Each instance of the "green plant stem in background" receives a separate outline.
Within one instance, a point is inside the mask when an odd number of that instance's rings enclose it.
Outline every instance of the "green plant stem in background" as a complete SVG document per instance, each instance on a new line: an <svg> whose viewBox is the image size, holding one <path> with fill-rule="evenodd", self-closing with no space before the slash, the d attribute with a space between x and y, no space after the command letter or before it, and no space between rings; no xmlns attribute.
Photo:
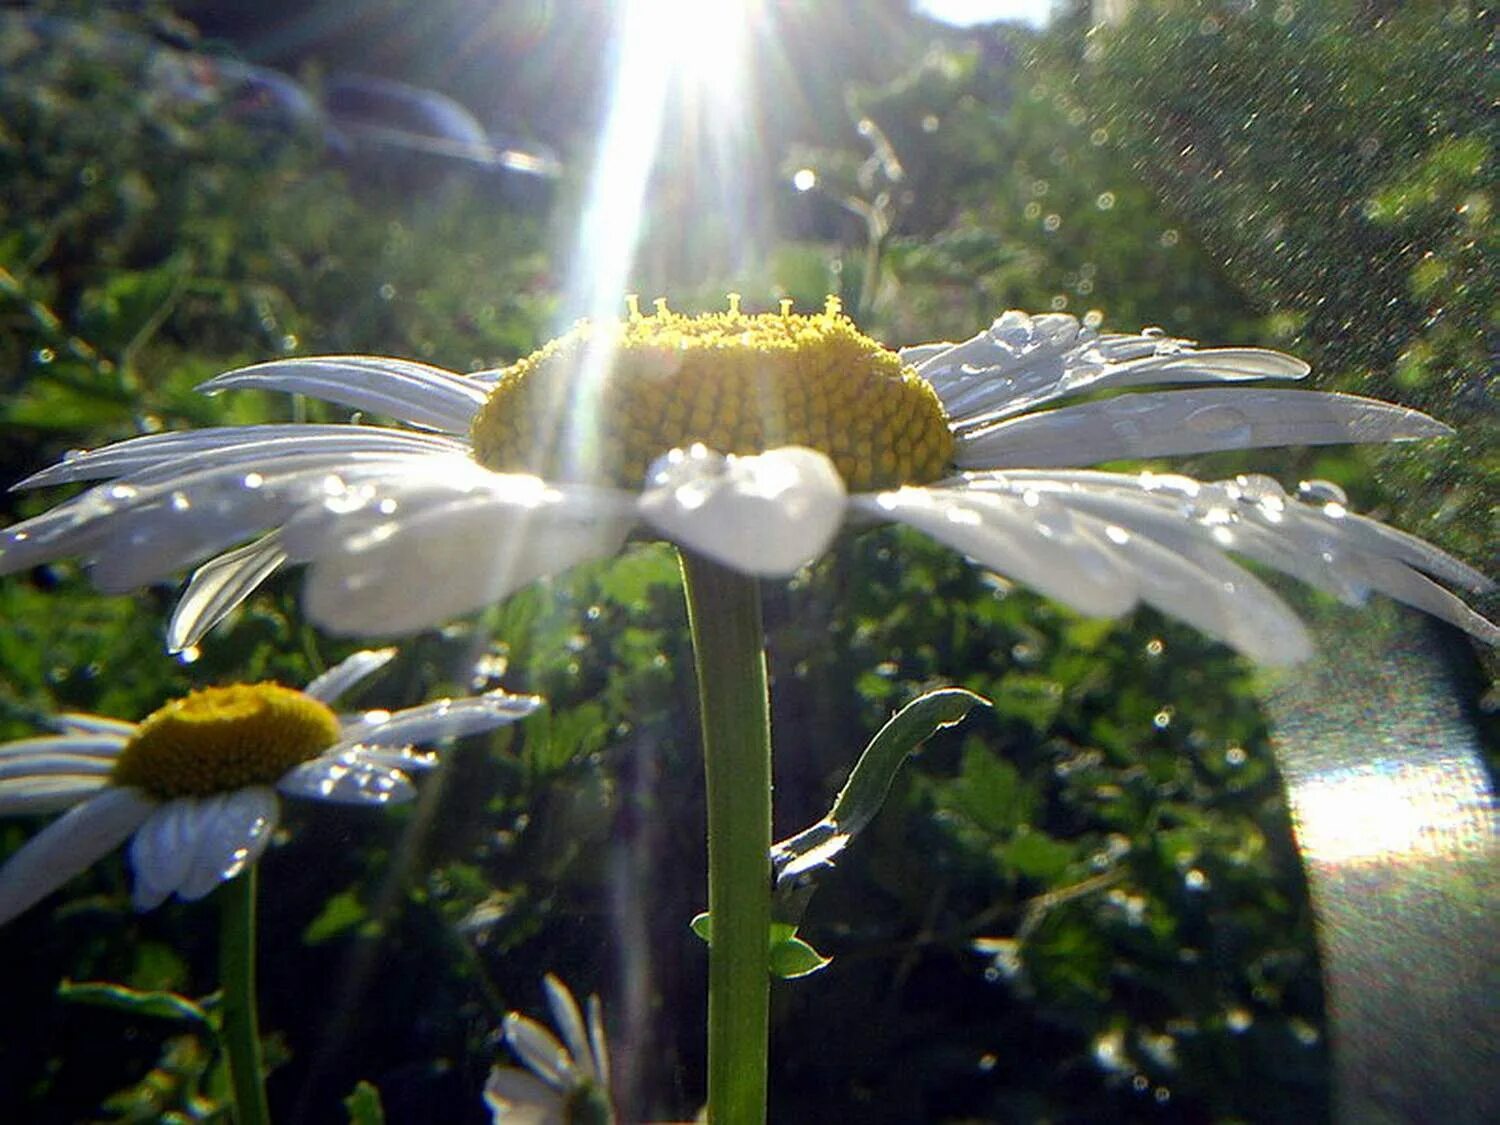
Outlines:
<svg viewBox="0 0 1500 1125"><path fill-rule="evenodd" d="M708 1116L713 1125L758 1125L765 1120L769 989L768 942L770 918L771 773L769 714L759 593L756 581L684 551L681 559L698 682L705 758L708 826L709 910L712 920L709 973Z"/></svg>
<svg viewBox="0 0 1500 1125"><path fill-rule="evenodd" d="M222 1040L227 1054L235 1105L235 1125L268 1125L269 1118L264 1085L256 1006L255 975L255 902L258 866L252 863L243 874L226 882L219 892L221 911L220 956L220 982L222 990Z"/></svg>

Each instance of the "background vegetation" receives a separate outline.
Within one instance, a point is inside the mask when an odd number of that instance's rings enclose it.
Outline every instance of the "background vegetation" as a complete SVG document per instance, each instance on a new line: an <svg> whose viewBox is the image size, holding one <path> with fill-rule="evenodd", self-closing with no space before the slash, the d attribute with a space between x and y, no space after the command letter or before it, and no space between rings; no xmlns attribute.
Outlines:
<svg viewBox="0 0 1500 1125"><path fill-rule="evenodd" d="M1489 369L1496 338L1496 251L1483 17L1465 5L1163 3L1140 3L1124 25L1091 30L1084 5L1066 8L1049 30L940 28L883 3L851 33L822 5L774 9L782 66L766 68L753 191L772 208L748 255L716 217L710 191L682 187L688 155L663 167L635 284L684 308L715 307L729 287L757 306L840 293L870 332L893 343L968 336L1004 307L1063 310L1124 329L1159 322L1181 335L1284 347L1315 362L1315 383L1396 398L1456 423L1461 436L1415 450L1275 454L1277 476L1336 479L1360 504L1487 566L1496 449ZM1327 1057L1312 923L1249 667L1220 648L1146 611L1120 623L1079 619L912 536L887 530L847 538L809 574L766 588L775 717L778 837L821 816L858 750L889 713L925 687L953 682L992 698L994 709L933 741L902 777L882 816L814 900L802 933L836 960L821 975L777 986L773 1012L773 1120L1299 1121L1327 1116ZM207 401L191 388L217 371L277 355L348 351L411 356L463 370L508 363L549 335L602 94L597 49L610 33L605 6L386 4L362 20L291 18L204 2L99 13L48 4L49 24L0 12L0 473L13 481L76 448L159 428L287 417L287 404L245 394ZM552 700L519 734L462 745L415 805L388 814L296 808L263 865L262 1024L274 1037L271 1100L279 1122L329 1122L359 1079L375 1084L391 1122L484 1120L479 1094L507 1008L538 1009L543 972L605 996L626 1120L688 1118L702 1100L703 950L686 923L703 905L701 780L685 619L672 555L641 543L619 560L528 589L502 607L413 641L368 697L384 707L496 682ZM0 1119L198 1121L216 1112L209 1040L200 1027L59 998L59 981L101 979L198 996L212 987L213 919L194 905L132 915L123 863L109 861L0 932L6 1001L0 1040ZM196 683L271 676L299 684L347 650L305 626L283 578L180 663L160 654L171 589L104 598L67 562L0 583L0 736L20 737L40 713L62 707L137 718ZM440 88L563 154L561 182L518 181L428 157L332 151L319 128L228 86L191 98L159 76L165 51L274 64L316 88L326 73L361 66ZM0 501L8 523L57 499L12 493ZM18 847L35 825L0 824L0 856ZM1216 456L1194 470L1223 476L1250 462Z"/></svg>

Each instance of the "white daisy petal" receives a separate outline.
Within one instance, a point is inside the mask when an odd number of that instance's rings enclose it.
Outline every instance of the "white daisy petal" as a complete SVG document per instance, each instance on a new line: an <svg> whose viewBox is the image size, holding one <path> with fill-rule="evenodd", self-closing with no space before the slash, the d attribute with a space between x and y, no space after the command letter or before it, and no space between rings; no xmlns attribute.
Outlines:
<svg viewBox="0 0 1500 1125"><path fill-rule="evenodd" d="M753 456L723 456L698 445L688 450L676 450L657 460L648 473L647 486L637 505L643 519L676 543L738 571L756 576L786 576L821 555L840 527L848 504L844 485L832 462L823 453L799 447L788 447Z"/></svg>
<svg viewBox="0 0 1500 1125"><path fill-rule="evenodd" d="M1142 600L1267 665L1286 665L1305 659L1313 652L1310 638L1297 616L1259 580L1226 558L1209 550L1189 556L1144 535L1116 532L1109 538L1115 554L1129 563Z"/></svg>
<svg viewBox="0 0 1500 1125"><path fill-rule="evenodd" d="M155 803L133 789L111 787L60 817L37 833L0 870L0 925L5 924L113 850L150 815Z"/></svg>
<svg viewBox="0 0 1500 1125"><path fill-rule="evenodd" d="M272 532L258 540L214 558L196 569L175 608L167 630L168 652L177 653L195 644L239 605L286 562L287 555L280 545L278 533Z"/></svg>
<svg viewBox="0 0 1500 1125"><path fill-rule="evenodd" d="M367 761L354 752L337 755L327 754L295 767L278 781L277 788L288 795L344 804L381 805L406 802L416 795L415 787L402 771Z"/></svg>
<svg viewBox="0 0 1500 1125"><path fill-rule="evenodd" d="M1062 360L1063 369L1054 381L996 398L983 384L945 398L956 429L970 429L1032 410L1059 399L1086 393L1148 385L1234 383L1267 379L1302 379L1310 370L1306 363L1279 352L1252 348L1220 348L1198 351L1179 346L1187 342L1158 340L1153 354L1124 363L1115 362L1097 346L1076 349Z"/></svg>
<svg viewBox="0 0 1500 1125"><path fill-rule="evenodd" d="M82 713L65 712L49 717L47 724L55 729L69 733L99 734L98 747L94 752L101 752L113 742L115 748L122 746L138 729L135 723Z"/></svg>
<svg viewBox="0 0 1500 1125"><path fill-rule="evenodd" d="M1370 588L1454 625L1487 644L1500 644L1500 627L1478 614L1461 599L1404 563L1389 558L1369 555L1351 560L1357 574Z"/></svg>
<svg viewBox="0 0 1500 1125"><path fill-rule="evenodd" d="M1283 445L1312 445L1407 440L1445 435L1449 428L1419 412L1356 396L1293 390L1214 389L1125 395L1007 421L961 436L956 454L960 467L999 469L1014 467L1041 468L1090 464L1108 460L1155 457Z"/></svg>
<svg viewBox="0 0 1500 1125"><path fill-rule="evenodd" d="M371 453L462 452L465 446L448 437L373 426L298 423L223 427L149 434L128 439L94 450L72 452L59 462L11 486L15 490L89 480L124 478L137 487L202 466L205 456L212 454L214 465L272 463L283 454L311 452L325 454Z"/></svg>
<svg viewBox="0 0 1500 1125"><path fill-rule="evenodd" d="M592 995L588 1001L588 1029L591 1052L600 1085L607 1091L611 1086L611 1076L609 1056L602 1015L602 1006L597 995Z"/></svg>
<svg viewBox="0 0 1500 1125"><path fill-rule="evenodd" d="M201 802L193 830L195 838L193 860L176 889L178 897L190 901L202 898L221 883L237 875L265 851L279 818L279 806L275 792L266 786L252 786Z"/></svg>
<svg viewBox="0 0 1500 1125"><path fill-rule="evenodd" d="M1460 601L1415 572L1424 569L1445 580L1483 590L1488 584L1484 576L1421 540L1362 517L1296 501L1269 477L1249 476L1221 482L1200 482L1155 474L1126 475L1084 471L1053 474L1022 472L970 477L970 488L1011 492L1027 488L1046 491L1068 507L1143 534L1201 562L1207 552L1233 551L1290 575L1351 604L1360 604L1372 589L1429 612L1492 644L1500 631Z"/></svg>
<svg viewBox="0 0 1500 1125"><path fill-rule="evenodd" d="M303 689L304 694L325 703L331 703L392 660L397 654L397 648L390 647L379 649L363 650L353 653L338 664L318 676Z"/></svg>
<svg viewBox="0 0 1500 1125"><path fill-rule="evenodd" d="M493 1125L567 1125L566 1105L562 1094L538 1077L520 1068L496 1066L492 1068L485 1085L483 1097L493 1116Z"/></svg>
<svg viewBox="0 0 1500 1125"><path fill-rule="evenodd" d="M411 506L373 523L378 511L361 521L338 517L319 527L310 524L286 528L286 542L312 561L304 591L304 606L312 619L333 632L366 637L417 631L493 603L537 579L619 551L634 520L619 493L579 486L550 487L533 477L487 473L481 488Z"/></svg>
<svg viewBox="0 0 1500 1125"><path fill-rule="evenodd" d="M147 911L158 906L182 886L195 859L200 829L199 808L206 803L195 798L182 798L169 801L154 811L133 837L129 853L134 878L132 900L135 911Z"/></svg>
<svg viewBox="0 0 1500 1125"><path fill-rule="evenodd" d="M0 744L0 762L9 757L45 753L56 753L81 754L98 757L114 757L136 729L132 726L125 732L67 734L38 736ZM58 720L82 720L95 718L91 716L57 716Z"/></svg>
<svg viewBox="0 0 1500 1125"><path fill-rule="evenodd" d="M95 773L75 773L10 778L0 783L0 815L49 813L70 807L100 791L109 788L108 776Z"/></svg>
<svg viewBox="0 0 1500 1125"><path fill-rule="evenodd" d="M357 721L345 726L340 741L329 753L354 745L392 747L462 737L516 721L533 713L543 703L539 697L508 694L501 689L478 696L439 700L392 713L384 711L368 712Z"/></svg>
<svg viewBox="0 0 1500 1125"><path fill-rule="evenodd" d="M594 1064L593 1053L581 1012L572 994L558 978L549 973L544 978L544 989L553 1024L561 1034L567 1049L576 1067L587 1077L597 1083L600 1077Z"/></svg>
<svg viewBox="0 0 1500 1125"><path fill-rule="evenodd" d="M399 772L420 771L435 768L442 760L436 752L418 750L411 746L392 748L376 748L359 745L340 751L340 757L346 762L359 762Z"/></svg>
<svg viewBox="0 0 1500 1125"><path fill-rule="evenodd" d="M301 507L341 496L369 481L403 476L420 466L434 468L446 461L441 454L295 454L284 455L248 472L244 464L174 464L168 477L146 486L120 482L97 486L41 515L6 529L0 536L0 573L7 573L72 553L92 557L95 584L113 592L135 588L282 522ZM465 456L459 459L464 466L473 464Z"/></svg>
<svg viewBox="0 0 1500 1125"><path fill-rule="evenodd" d="M1060 397L1106 388L1155 384L1239 381L1273 378L1299 379L1307 374L1308 366L1298 359L1265 349L1241 348L1195 350L1191 341L1169 338L1156 329L1133 335L1101 334L1063 313L1032 316L1013 310L1002 315L988 330L959 345L927 345L903 350L900 355L934 386L956 428L962 429L1029 410Z"/></svg>
<svg viewBox="0 0 1500 1125"><path fill-rule="evenodd" d="M1075 528L1066 508L1037 490L1011 495L939 487L909 488L854 498L853 505L871 515L912 526L1003 574L1058 600L1084 614L1112 617L1128 611L1139 597L1131 571L1120 564L1109 549Z"/></svg>
<svg viewBox="0 0 1500 1125"><path fill-rule="evenodd" d="M486 389L455 373L420 363L398 359L355 355L315 357L273 361L225 373L199 386L199 390L210 395L241 387L303 394L358 409L387 415L418 426L451 433L466 433L473 416L486 399Z"/></svg>
<svg viewBox="0 0 1500 1125"><path fill-rule="evenodd" d="M38 753L0 757L0 781L29 776L64 775L105 777L111 773L115 765L114 758L68 753Z"/></svg>
<svg viewBox="0 0 1500 1125"><path fill-rule="evenodd" d="M529 1069L555 1089L566 1091L578 1083L578 1074L565 1047L542 1025L528 1018L513 1012L506 1016L503 1027L506 1041Z"/></svg>

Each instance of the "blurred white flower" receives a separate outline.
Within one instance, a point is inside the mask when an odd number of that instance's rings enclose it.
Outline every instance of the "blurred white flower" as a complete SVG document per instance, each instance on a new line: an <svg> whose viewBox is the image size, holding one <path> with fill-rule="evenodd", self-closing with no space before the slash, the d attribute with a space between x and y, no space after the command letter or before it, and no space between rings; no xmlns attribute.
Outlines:
<svg viewBox="0 0 1500 1125"><path fill-rule="evenodd" d="M1150 328L1138 334L1101 333L1066 315L1008 312L970 340L889 351L859 333L832 302L823 314L742 314L734 297L728 312L687 318L667 311L579 328L509 368L464 376L410 361L357 356L281 360L225 374L204 385L208 394L242 387L298 393L399 419L407 425L306 424L243 426L147 435L69 457L21 486L109 480L0 534L0 574L74 554L84 556L100 589L123 592L201 561L168 629L171 648L188 647L283 564L309 564L304 603L312 619L335 631L372 636L418 630L499 599L537 578L616 551L633 531L663 537L749 575L786 576L820 555L845 523L902 522L1085 614L1116 616L1144 601L1269 664L1306 657L1311 642L1294 613L1230 554L1283 571L1353 605L1378 590L1496 643L1500 631L1436 581L1477 591L1491 588L1485 576L1423 541L1351 512L1335 485L1305 481L1294 496L1264 475L1205 483L1172 473L1088 471L1089 464L1236 449L1418 439L1449 433L1443 424L1412 410L1356 396L1241 385L1306 375L1305 363L1259 348L1204 348ZM1067 397L1121 389L1130 392L1057 407Z"/></svg>
<svg viewBox="0 0 1500 1125"><path fill-rule="evenodd" d="M544 1026L514 1011L504 1020L504 1039L526 1068L493 1066L483 1092L496 1125L604 1125L615 1120L609 1094L609 1064L600 1004L596 995L589 998L587 1024L571 992L551 973L543 979L549 1010L561 1041Z"/></svg>
<svg viewBox="0 0 1500 1125"><path fill-rule="evenodd" d="M328 704L392 658L395 649L358 652L298 691L269 683L204 688L163 706L139 724L83 714L60 714L52 721L60 733L0 745L0 814L69 811L31 838L0 870L0 925L11 920L133 835L129 856L134 875L133 902L137 911L154 908L175 892L180 899L197 900L259 859L281 816L277 792L331 802L381 805L410 799L415 791L407 772L435 765L436 755L415 751L415 745L481 732L516 720L537 709L540 699L495 691L480 696L441 700L396 712L370 711L340 718Z"/></svg>

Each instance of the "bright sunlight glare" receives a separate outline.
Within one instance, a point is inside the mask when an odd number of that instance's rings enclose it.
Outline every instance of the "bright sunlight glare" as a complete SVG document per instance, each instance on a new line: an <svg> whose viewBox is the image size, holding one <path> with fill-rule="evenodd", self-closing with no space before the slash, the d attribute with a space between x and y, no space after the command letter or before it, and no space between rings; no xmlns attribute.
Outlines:
<svg viewBox="0 0 1500 1125"><path fill-rule="evenodd" d="M620 314L626 285L639 247L647 187L657 165L668 102L674 92L685 100L697 98L728 107L740 87L755 0L617 0L617 50L609 103L570 270L563 314L568 322L581 316L600 321ZM586 354L571 402L551 403L555 423L542 432L558 433L561 418L577 420L564 435L569 460L587 471L598 386L610 368L612 356L602 346Z"/></svg>
<svg viewBox="0 0 1500 1125"><path fill-rule="evenodd" d="M1304 852L1312 862L1343 864L1366 862L1387 863L1424 859L1481 848L1490 837L1491 805L1483 779L1466 777L1464 761L1416 765L1376 761L1306 784L1294 795L1294 822ZM1317 816L1299 816L1298 808L1317 809ZM1481 801L1464 795L1482 793Z"/></svg>

